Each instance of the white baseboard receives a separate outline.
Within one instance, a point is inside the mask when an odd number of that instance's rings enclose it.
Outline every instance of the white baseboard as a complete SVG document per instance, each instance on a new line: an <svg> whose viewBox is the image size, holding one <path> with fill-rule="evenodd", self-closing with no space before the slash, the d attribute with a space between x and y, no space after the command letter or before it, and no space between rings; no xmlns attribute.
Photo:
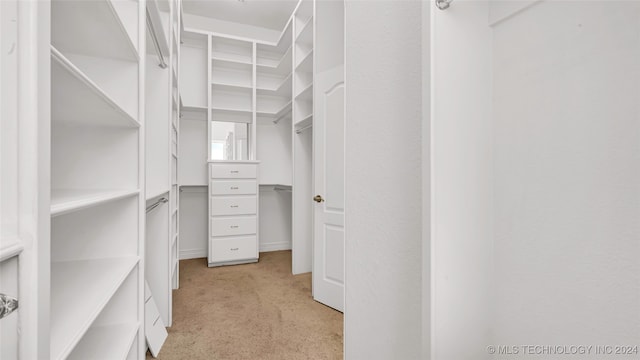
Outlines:
<svg viewBox="0 0 640 360"><path fill-rule="evenodd" d="M192 259L197 258L206 258L207 256L207 249L205 248L203 249L181 249L179 254L180 260Z"/></svg>
<svg viewBox="0 0 640 360"><path fill-rule="evenodd" d="M278 242L266 243L260 244L259 248L259 252L281 251L282 250L291 250L292 246L291 242L287 241L283 242Z"/></svg>

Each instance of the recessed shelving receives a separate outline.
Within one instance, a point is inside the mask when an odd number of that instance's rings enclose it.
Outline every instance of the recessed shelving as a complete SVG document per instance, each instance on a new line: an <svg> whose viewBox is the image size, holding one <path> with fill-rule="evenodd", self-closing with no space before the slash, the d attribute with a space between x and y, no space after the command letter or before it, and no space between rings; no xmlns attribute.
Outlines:
<svg viewBox="0 0 640 360"><path fill-rule="evenodd" d="M90 328L85 335L82 340L66 360L87 360L85 359L100 360L124 359L126 358L138 332L139 327L139 323L125 323L119 324L100 326Z"/></svg>
<svg viewBox="0 0 640 360"><path fill-rule="evenodd" d="M53 217L80 210L90 207L117 200L139 194L139 190L106 190L52 189L51 194L51 214Z"/></svg>
<svg viewBox="0 0 640 360"><path fill-rule="evenodd" d="M51 292L51 345L50 356L54 360L67 358L120 286L138 263L139 257L125 257L121 258L98 259L58 262L51 262L51 287L56 290Z"/></svg>
<svg viewBox="0 0 640 360"><path fill-rule="evenodd" d="M60 52L52 46L51 50L52 94L52 117L54 122L64 122L84 125L140 127L139 122L116 102L102 89Z"/></svg>

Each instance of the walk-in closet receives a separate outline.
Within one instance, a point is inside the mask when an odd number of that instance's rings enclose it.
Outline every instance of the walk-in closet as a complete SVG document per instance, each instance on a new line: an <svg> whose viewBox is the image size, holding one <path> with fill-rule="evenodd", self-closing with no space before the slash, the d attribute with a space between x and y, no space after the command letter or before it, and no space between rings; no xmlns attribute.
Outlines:
<svg viewBox="0 0 640 360"><path fill-rule="evenodd" d="M0 360L261 360L314 359L383 360L632 359L640 352L640 149L640 1L590 0L365 0L0 0Z"/></svg>

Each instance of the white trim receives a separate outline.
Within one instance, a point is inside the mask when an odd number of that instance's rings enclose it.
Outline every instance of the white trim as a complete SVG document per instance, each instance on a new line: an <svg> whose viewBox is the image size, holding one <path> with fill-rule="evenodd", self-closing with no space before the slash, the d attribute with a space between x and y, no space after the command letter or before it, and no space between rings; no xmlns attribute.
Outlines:
<svg viewBox="0 0 640 360"><path fill-rule="evenodd" d="M179 252L180 256L179 259L182 260L192 259L199 258L207 258L207 249L205 248L197 248L195 249L180 249Z"/></svg>
<svg viewBox="0 0 640 360"><path fill-rule="evenodd" d="M292 245L291 241L284 241L280 242L276 242L266 243L260 244L259 248L259 252L270 252L275 251L290 250L292 249Z"/></svg>

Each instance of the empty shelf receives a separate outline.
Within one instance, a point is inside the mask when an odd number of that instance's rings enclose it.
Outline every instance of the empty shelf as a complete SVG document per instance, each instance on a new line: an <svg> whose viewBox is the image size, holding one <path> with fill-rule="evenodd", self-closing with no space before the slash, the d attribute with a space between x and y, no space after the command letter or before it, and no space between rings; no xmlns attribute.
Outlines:
<svg viewBox="0 0 640 360"><path fill-rule="evenodd" d="M230 54L218 52L213 52L215 53L212 53L211 59L217 61L221 61L240 64L244 64L251 65L253 64L252 60L247 57L239 55L234 54Z"/></svg>
<svg viewBox="0 0 640 360"><path fill-rule="evenodd" d="M52 121L66 122L76 124L111 126L117 126L140 127L139 123L132 115L128 113L97 85L55 48L51 47L51 53L52 61L51 65L52 81Z"/></svg>
<svg viewBox="0 0 640 360"><path fill-rule="evenodd" d="M97 360L125 359L129 352L139 330L139 323L125 324L127 323L104 326L99 326L90 328L68 358L68 360L84 360L88 359Z"/></svg>
<svg viewBox="0 0 640 360"><path fill-rule="evenodd" d="M52 262L51 267L51 318L50 322L51 334L51 345L50 354L52 360L63 359L67 358L81 340L94 321L127 277L139 262L139 257L126 257L122 258L82 260L78 261Z"/></svg>
<svg viewBox="0 0 640 360"><path fill-rule="evenodd" d="M292 89L292 80L291 78L292 74L290 73L287 77L282 80L278 86L274 88L268 88L264 87L256 89L258 95L266 95L286 97L290 98Z"/></svg>
<svg viewBox="0 0 640 360"><path fill-rule="evenodd" d="M207 119L207 107L195 106L183 106L180 111L181 118L206 121Z"/></svg>
<svg viewBox="0 0 640 360"><path fill-rule="evenodd" d="M51 196L51 216L57 216L112 201L128 197L137 195L140 190L88 190L66 189L52 189Z"/></svg>
<svg viewBox="0 0 640 360"><path fill-rule="evenodd" d="M295 96L296 100L300 100L307 101L312 100L313 91L313 84L310 84L303 89Z"/></svg>
<svg viewBox="0 0 640 360"><path fill-rule="evenodd" d="M134 61L138 61L138 53L133 41L114 6L114 0L71 1L63 0L52 0L51 5L51 43L57 48L63 51L91 56ZM120 6L120 11L128 11L125 7Z"/></svg>
<svg viewBox="0 0 640 360"><path fill-rule="evenodd" d="M313 17L310 17L302 27L295 40L297 44L308 44L308 45L312 44L313 40Z"/></svg>
<svg viewBox="0 0 640 360"><path fill-rule="evenodd" d="M311 51L303 57L296 67L296 71L301 72L312 72L313 70L313 51Z"/></svg>
<svg viewBox="0 0 640 360"><path fill-rule="evenodd" d="M311 113L300 120L296 122L294 127L295 127L296 130L304 129L312 125L313 117L313 116Z"/></svg>

